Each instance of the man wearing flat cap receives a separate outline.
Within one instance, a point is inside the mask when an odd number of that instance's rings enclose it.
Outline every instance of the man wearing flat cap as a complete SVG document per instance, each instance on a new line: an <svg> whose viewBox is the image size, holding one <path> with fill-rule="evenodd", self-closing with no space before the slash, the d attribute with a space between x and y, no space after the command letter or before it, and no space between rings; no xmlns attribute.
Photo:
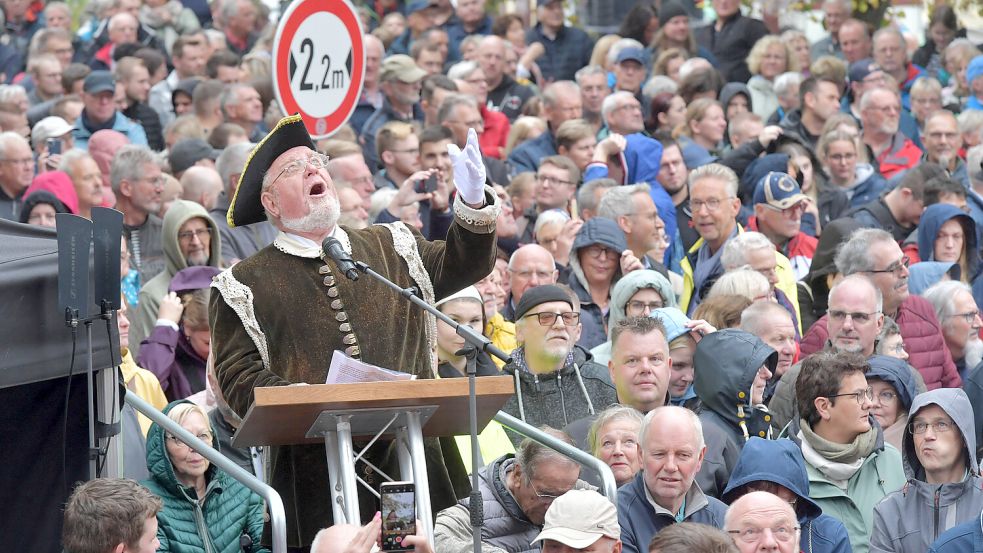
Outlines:
<svg viewBox="0 0 983 553"><path fill-rule="evenodd" d="M351 282L324 253L320 243L329 236L336 238L353 258L364 262L402 287L416 287L428 304L470 285L491 272L495 257L495 223L499 207L495 193L485 186L476 133L472 132L465 150L451 149L457 195L453 208L455 217L444 242L428 242L416 231L399 222L356 230L337 226L340 209L336 190L326 167L327 157L318 153L299 115L285 118L260 142L246 163L226 218L231 228L268 219L280 232L272 244L215 277L210 305L212 344L218 381L231 408L242 417L254 400L254 387L324 382L334 350L373 364L433 379L435 367L435 320L378 281L367 276ZM318 530L333 522L324 447L318 446L272 447L269 461L271 485L282 495L287 511L289 547L309 546ZM467 491L465 467L453 449L443 453L437 440L426 440L431 497L435 510L450 506ZM396 465L389 441L374 444L366 457L384 470ZM374 513L376 498L364 494L359 498L362 513ZM382 482L378 473L358 471L372 488Z"/></svg>
<svg viewBox="0 0 983 553"><path fill-rule="evenodd" d="M374 172L383 167L376 148L376 134L389 121L424 122L424 113L420 105L423 78L427 76L426 72L418 66L410 56L398 54L386 57L381 66L379 78L381 91L384 97L383 104L366 120L359 138L365 160L371 170Z"/></svg>
<svg viewBox="0 0 983 553"><path fill-rule="evenodd" d="M512 361L502 369L514 378L516 391L502 410L536 427L547 425L554 428L563 428L572 422L596 413L617 402L617 393L608 376L608 369L592 361L587 351L576 345L581 333L580 312L574 308L572 296L565 289L555 285L544 285L530 288L524 292L515 309L516 336L519 347L512 352ZM518 446L522 436L509 433L514 445Z"/></svg>

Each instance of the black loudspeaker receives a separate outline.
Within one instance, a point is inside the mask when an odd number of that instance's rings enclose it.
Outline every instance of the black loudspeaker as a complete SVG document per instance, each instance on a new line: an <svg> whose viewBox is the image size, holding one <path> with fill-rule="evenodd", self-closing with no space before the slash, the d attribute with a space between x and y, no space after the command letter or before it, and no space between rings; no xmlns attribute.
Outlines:
<svg viewBox="0 0 983 553"><path fill-rule="evenodd" d="M76 321L73 326L77 326L77 321L88 317L92 312L92 303L89 291L90 263L90 248L92 241L92 222L84 218L69 214L57 214L56 218L58 229L57 237L58 253L58 304L61 312L65 314L66 322Z"/></svg>
<svg viewBox="0 0 983 553"><path fill-rule="evenodd" d="M121 239L123 224L123 214L116 210L107 208L98 207L92 208L95 303L103 313L120 309L121 287L120 261L121 249Z"/></svg>

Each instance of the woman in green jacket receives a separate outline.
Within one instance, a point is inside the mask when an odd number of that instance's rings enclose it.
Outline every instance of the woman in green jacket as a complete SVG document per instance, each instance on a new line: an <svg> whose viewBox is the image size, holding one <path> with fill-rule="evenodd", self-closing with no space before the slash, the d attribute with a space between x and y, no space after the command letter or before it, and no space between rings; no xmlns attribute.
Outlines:
<svg viewBox="0 0 983 553"><path fill-rule="evenodd" d="M264 504L260 497L172 435L155 423L150 428L147 440L147 462L151 478L142 483L163 501L163 509L157 514L158 526L159 552L204 553L239 553L242 549L240 538L247 535L252 545L247 551L259 552L264 522ZM185 399L169 403L163 413L206 443L216 444L214 434L205 412L198 406Z"/></svg>

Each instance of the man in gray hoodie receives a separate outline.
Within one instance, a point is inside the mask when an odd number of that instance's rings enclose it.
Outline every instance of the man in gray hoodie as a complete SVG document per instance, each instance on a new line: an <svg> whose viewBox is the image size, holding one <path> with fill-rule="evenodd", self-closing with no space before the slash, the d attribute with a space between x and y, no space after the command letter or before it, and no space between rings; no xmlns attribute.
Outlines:
<svg viewBox="0 0 983 553"><path fill-rule="evenodd" d="M940 388L916 396L912 404L908 425L902 444L902 460L907 482L901 489L890 494L875 507L870 544L870 553L923 553L945 531L956 525L977 517L983 507L983 486L976 457L976 434L972 407L966 393L962 389Z"/></svg>
<svg viewBox="0 0 983 553"><path fill-rule="evenodd" d="M570 295L563 289L555 285L544 285L527 289L516 307L516 336L519 347L512 352L513 361L504 367L504 373L514 377L516 392L503 407L504 411L534 426L548 425L555 428L563 428L572 422L600 411L611 404L617 403L617 394L609 379L607 369L590 360L590 354L575 344L580 334L580 314L574 309ZM518 446L521 436L509 433L514 445Z"/></svg>

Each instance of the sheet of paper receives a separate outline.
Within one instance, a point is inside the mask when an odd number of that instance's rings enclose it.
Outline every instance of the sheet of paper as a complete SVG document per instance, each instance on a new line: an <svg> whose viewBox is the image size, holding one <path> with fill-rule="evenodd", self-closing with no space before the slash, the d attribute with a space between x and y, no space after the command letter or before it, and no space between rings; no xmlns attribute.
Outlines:
<svg viewBox="0 0 983 553"><path fill-rule="evenodd" d="M333 353L325 384L337 384L388 381L399 381L415 379L415 375L391 370L376 366L347 356L344 352L336 350Z"/></svg>

